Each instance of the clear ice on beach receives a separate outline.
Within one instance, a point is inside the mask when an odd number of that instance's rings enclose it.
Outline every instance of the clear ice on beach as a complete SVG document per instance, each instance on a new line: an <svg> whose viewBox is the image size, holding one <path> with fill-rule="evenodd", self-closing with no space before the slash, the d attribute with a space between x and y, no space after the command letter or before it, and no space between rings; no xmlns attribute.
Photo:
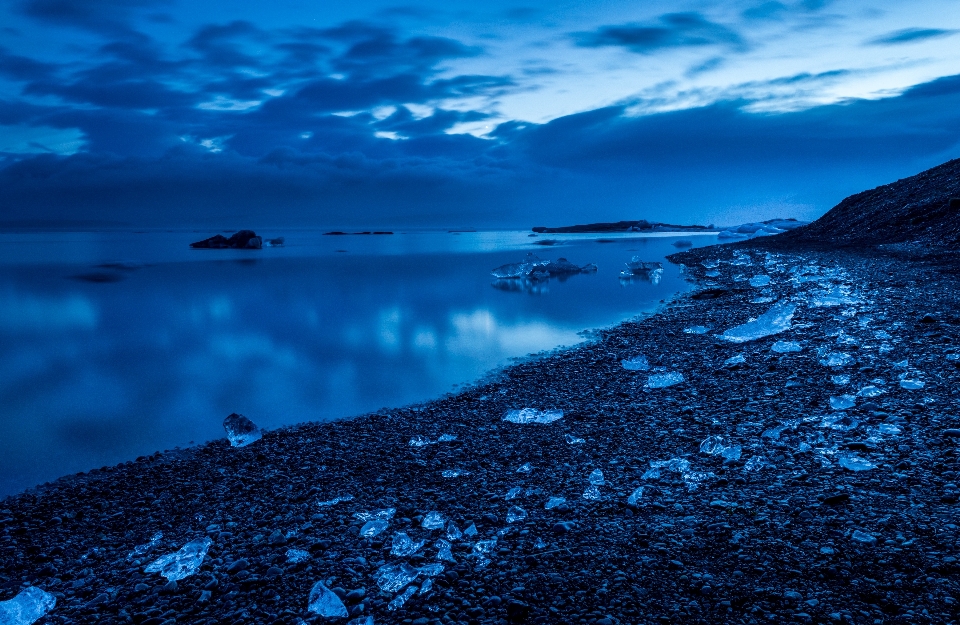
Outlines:
<svg viewBox="0 0 960 625"><path fill-rule="evenodd" d="M177 552L163 556L147 566L144 571L148 573L159 573L170 581L176 581L195 574L200 568L208 550L213 541L207 537L188 542Z"/></svg>
<svg viewBox="0 0 960 625"><path fill-rule="evenodd" d="M545 505L545 509L549 510L555 508L560 505L566 502L566 499L562 497L550 497Z"/></svg>
<svg viewBox="0 0 960 625"><path fill-rule="evenodd" d="M128 560L137 557L146 553L155 547L163 537L163 532L158 530L147 543L138 546L133 549L127 557Z"/></svg>
<svg viewBox="0 0 960 625"><path fill-rule="evenodd" d="M396 592L416 579L419 574L419 571L405 563L381 566L377 571L374 578L380 589L386 592L391 593Z"/></svg>
<svg viewBox="0 0 960 625"><path fill-rule="evenodd" d="M834 352L825 354L819 361L821 365L829 367L841 367L850 365L854 362L854 358L845 353Z"/></svg>
<svg viewBox="0 0 960 625"><path fill-rule="evenodd" d="M859 421L843 412L838 412L824 416L821 421L820 427L827 428L838 431L852 431L858 427Z"/></svg>
<svg viewBox="0 0 960 625"><path fill-rule="evenodd" d="M585 499L593 501L600 500L602 496L597 485L590 485L584 492L582 496Z"/></svg>
<svg viewBox="0 0 960 625"><path fill-rule="evenodd" d="M396 515L396 509L391 507L373 512L362 512L354 513L353 517L361 521L378 520L390 520Z"/></svg>
<svg viewBox="0 0 960 625"><path fill-rule="evenodd" d="M625 370L636 371L645 371L651 369L647 358L643 355L639 355L629 359L621 361L621 365Z"/></svg>
<svg viewBox="0 0 960 625"><path fill-rule="evenodd" d="M506 520L508 524L523 520L527 518L527 512L522 508L518 506L512 506L508 511L506 516Z"/></svg>
<svg viewBox="0 0 960 625"><path fill-rule="evenodd" d="M433 511L426 514L421 524L423 528L432 530L444 528L445 522L442 516L439 512Z"/></svg>
<svg viewBox="0 0 960 625"><path fill-rule="evenodd" d="M442 539L439 539L435 544L435 546L438 550L437 559L443 561L454 563L456 562L452 554L452 545L450 541Z"/></svg>
<svg viewBox="0 0 960 625"><path fill-rule="evenodd" d="M839 375L835 375L831 376L831 381L836 385L842 386L848 384L850 381L850 376L846 374Z"/></svg>
<svg viewBox="0 0 960 625"><path fill-rule="evenodd" d="M518 473L529 473L531 472L533 468L532 464L528 462L521 465L517 470Z"/></svg>
<svg viewBox="0 0 960 625"><path fill-rule="evenodd" d="M846 454L838 457L838 463L844 468L856 472L870 470L876 468L876 465L870 462L870 461L855 454Z"/></svg>
<svg viewBox="0 0 960 625"><path fill-rule="evenodd" d="M832 409L837 410L844 410L852 408L856 405L856 398L851 395L842 395L840 396L831 396L829 399L829 403Z"/></svg>
<svg viewBox="0 0 960 625"><path fill-rule="evenodd" d="M425 546L427 540L413 540L404 532L397 532L392 539L391 551L391 555L402 557L407 557L417 552Z"/></svg>
<svg viewBox="0 0 960 625"><path fill-rule="evenodd" d="M646 385L647 388L663 388L675 385L684 382L684 377L682 373L676 372L666 372L668 373L656 374L651 374L648 378Z"/></svg>
<svg viewBox="0 0 960 625"><path fill-rule="evenodd" d="M447 525L446 534L447 538L451 541L455 541L460 539L463 535L463 533L457 526L453 521L449 521Z"/></svg>
<svg viewBox="0 0 960 625"><path fill-rule="evenodd" d="M360 532L360 536L368 538L374 537L386 530L389 525L389 521L380 519L367 521L361 528Z"/></svg>
<svg viewBox="0 0 960 625"><path fill-rule="evenodd" d="M414 595L419 589L415 586L410 586L404 590L404 592L398 595L388 603L387 609L391 611L395 611L404 605L408 599Z"/></svg>
<svg viewBox="0 0 960 625"><path fill-rule="evenodd" d="M510 500L514 499L518 497L522 494L522 487L516 487L509 489L505 496L505 500Z"/></svg>
<svg viewBox="0 0 960 625"><path fill-rule="evenodd" d="M568 444L582 444L586 442L586 440L582 438L576 437L570 434L566 434L565 439Z"/></svg>
<svg viewBox="0 0 960 625"><path fill-rule="evenodd" d="M730 366L746 363L746 359L744 354L738 354L726 359L724 362L725 365Z"/></svg>
<svg viewBox="0 0 960 625"><path fill-rule="evenodd" d="M310 556L309 552L304 550L291 548L286 551L287 562L292 563L298 563L307 560Z"/></svg>
<svg viewBox="0 0 960 625"><path fill-rule="evenodd" d="M684 333L689 334L699 335L706 334L710 328L700 325L689 327L683 330Z"/></svg>
<svg viewBox="0 0 960 625"><path fill-rule="evenodd" d="M864 544L873 544L877 542L877 539L872 535L865 532L859 530L855 530L852 534L852 539L857 542Z"/></svg>
<svg viewBox="0 0 960 625"><path fill-rule="evenodd" d="M446 478L452 478L459 477L465 475L469 475L471 472L459 469L448 469L442 471L441 475Z"/></svg>
<svg viewBox="0 0 960 625"><path fill-rule="evenodd" d="M792 341L786 341L778 340L771 346L771 350L777 353L785 353L798 352L802 351L802 347L799 343Z"/></svg>
<svg viewBox="0 0 960 625"><path fill-rule="evenodd" d="M923 381L915 379L909 379L905 378L900 380L900 384L901 388L908 390L916 390L924 388L925 384Z"/></svg>
<svg viewBox="0 0 960 625"><path fill-rule="evenodd" d="M339 496L327 501L316 502L319 507L326 507L334 505L343 502L348 502L353 500L355 498L351 495L347 494L348 495Z"/></svg>
<svg viewBox="0 0 960 625"><path fill-rule="evenodd" d="M770 284L771 280L770 276L761 274L753 277L749 280L749 284L753 287L757 288L764 287Z"/></svg>
<svg viewBox="0 0 960 625"><path fill-rule="evenodd" d="M645 487L641 486L636 488L628 498L627 503L632 506L636 506L641 499L643 498L644 488Z"/></svg>
<svg viewBox="0 0 960 625"><path fill-rule="evenodd" d="M562 418L563 414L562 410L539 410L531 408L526 408L519 410L509 410L504 418L505 421L521 424L527 424L531 423L546 424L556 421Z"/></svg>
<svg viewBox="0 0 960 625"><path fill-rule="evenodd" d="M602 471L598 469L594 469L591 473L588 478L589 483L595 485L602 485L605 483L604 478Z"/></svg>
<svg viewBox="0 0 960 625"><path fill-rule="evenodd" d="M21 591L14 597L6 601L0 601L0 625L31 625L53 609L56 604L56 598L51 594L37 587L31 586Z"/></svg>
<svg viewBox="0 0 960 625"><path fill-rule="evenodd" d="M748 471L757 471L774 466L762 456L754 456L744 464L744 469Z"/></svg>
<svg viewBox="0 0 960 625"><path fill-rule="evenodd" d="M779 333L790 329L793 316L796 308L794 304L781 301L775 304L767 311L754 320L726 330L719 338L736 343L743 343Z"/></svg>
<svg viewBox="0 0 960 625"><path fill-rule="evenodd" d="M410 447L421 447L429 445L432 443L428 437L421 435L414 435L409 442Z"/></svg>
<svg viewBox="0 0 960 625"><path fill-rule="evenodd" d="M312 588L309 595L308 604L308 610L313 613L329 618L347 617L348 613L345 606L338 596L321 582L317 582Z"/></svg>
<svg viewBox="0 0 960 625"><path fill-rule="evenodd" d="M232 447L243 447L249 445L263 437L260 428L248 418L237 413L233 413L224 419L223 426Z"/></svg>
<svg viewBox="0 0 960 625"><path fill-rule="evenodd" d="M811 293L808 299L808 304L812 307L828 307L846 305L859 303L859 299L849 293L849 288L842 286L832 286Z"/></svg>

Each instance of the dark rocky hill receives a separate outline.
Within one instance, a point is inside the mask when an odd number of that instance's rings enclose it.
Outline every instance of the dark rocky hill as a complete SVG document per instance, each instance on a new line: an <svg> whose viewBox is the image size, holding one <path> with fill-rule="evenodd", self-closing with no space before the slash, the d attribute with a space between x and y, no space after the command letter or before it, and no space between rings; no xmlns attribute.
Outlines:
<svg viewBox="0 0 960 625"><path fill-rule="evenodd" d="M833 246L857 246L899 243L909 243L932 246L954 246L960 242L960 159L955 159L911 177L853 195L845 199L819 219L806 226L775 237L777 243L783 245L800 243L829 244Z"/></svg>

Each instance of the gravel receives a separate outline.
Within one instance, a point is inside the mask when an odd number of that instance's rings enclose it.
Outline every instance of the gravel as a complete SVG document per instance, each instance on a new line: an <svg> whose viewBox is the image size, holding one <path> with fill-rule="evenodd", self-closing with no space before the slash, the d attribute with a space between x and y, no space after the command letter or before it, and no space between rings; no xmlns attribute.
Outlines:
<svg viewBox="0 0 960 625"><path fill-rule="evenodd" d="M320 581L342 600L352 619L373 616L377 622L428 625L451 623L950 623L960 611L957 408L960 343L959 264L950 255L910 256L902 252L794 250L753 242L679 253L698 290L665 305L658 313L605 330L588 344L522 361L477 386L436 401L333 423L309 423L273 431L246 447L231 447L226 439L73 476L0 501L0 601L10 599L25 586L37 586L58 597L44 623L218 624L328 622L306 610L311 588ZM731 343L718 335L770 310L766 297L798 304L788 329L754 341ZM198 573L175 582L143 571L153 561L204 535L214 540ZM380 568L401 563L419 571L414 586L433 585L392 612L387 604L404 591L382 592L376 582ZM453 561L433 578L425 573L451 529L423 529L423 518L434 510L460 530L476 529L451 542ZM385 532L363 539L357 514L395 508ZM550 423L510 423L503 417L522 408L563 411L563 417ZM860 396L842 419L831 419L830 396L855 395L867 385L884 391L875 397ZM743 448L737 461L698 451L709 435ZM393 535L402 531L427 545L409 557L390 556ZM826 287L842 287L846 302L835 306L812 305ZM649 375L682 372L682 383L650 389ZM819 364L828 351L849 354L853 363L836 368ZM837 460L854 455L876 468L847 471ZM651 370L627 371L620 362L643 354ZM584 499L596 469L603 473L599 499ZM777 340L798 342L802 351L780 353L770 350ZM718 278L706 279L703 259L720 260ZM758 289L747 282L757 274L770 275L770 284ZM915 391L900 386L901 376L925 382ZM508 525L507 512L516 505L528 513ZM310 554L300 562L287 561L291 548ZM160 532L162 536L142 554L130 554ZM712 328L703 335L683 332L694 324ZM545 511L550 497L564 497L567 503ZM428 437L430 444L410 446L415 436ZM567 444L566 434L585 439L583 444ZM507 501L505 494L519 486L523 493ZM631 506L626 498L644 486ZM744 362L724 364L740 353Z"/></svg>

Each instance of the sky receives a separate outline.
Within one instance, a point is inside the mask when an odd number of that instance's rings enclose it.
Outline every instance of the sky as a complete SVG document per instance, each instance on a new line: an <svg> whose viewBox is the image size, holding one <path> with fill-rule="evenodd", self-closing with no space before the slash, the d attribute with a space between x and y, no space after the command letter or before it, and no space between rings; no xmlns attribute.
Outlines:
<svg viewBox="0 0 960 625"><path fill-rule="evenodd" d="M779 217L816 218L848 195L960 157L960 4L954 0L817 0L458 2L432 0L407 4L380 0L4 0L0 13L0 224L58 224L148 227L519 228L624 219L723 225Z"/></svg>

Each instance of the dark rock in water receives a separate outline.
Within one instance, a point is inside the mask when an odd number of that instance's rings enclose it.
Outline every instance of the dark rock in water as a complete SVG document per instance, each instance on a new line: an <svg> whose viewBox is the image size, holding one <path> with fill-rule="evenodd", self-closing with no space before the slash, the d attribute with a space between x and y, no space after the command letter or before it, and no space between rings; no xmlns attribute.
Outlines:
<svg viewBox="0 0 960 625"><path fill-rule="evenodd" d="M190 244L190 247L196 249L260 249L263 245L262 237L258 236L253 230L240 230L232 235L228 238L219 234L204 240L196 242Z"/></svg>

